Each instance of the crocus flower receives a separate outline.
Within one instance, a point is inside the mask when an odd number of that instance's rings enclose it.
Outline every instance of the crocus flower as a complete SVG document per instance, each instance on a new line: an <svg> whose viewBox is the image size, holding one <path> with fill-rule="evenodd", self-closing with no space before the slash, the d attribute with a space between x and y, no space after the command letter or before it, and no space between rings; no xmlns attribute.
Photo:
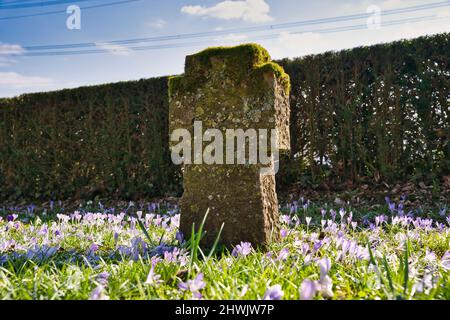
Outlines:
<svg viewBox="0 0 450 320"><path fill-rule="evenodd" d="M18 215L16 214L9 214L11 215L7 215L7 221L10 222L15 221L17 219Z"/></svg>
<svg viewBox="0 0 450 320"><path fill-rule="evenodd" d="M162 281L160 275L156 274L155 269L154 271L155 266L156 265L152 263L152 265L146 280L144 284L151 286L157 285L161 283Z"/></svg>
<svg viewBox="0 0 450 320"><path fill-rule="evenodd" d="M103 272L99 274L98 274L96 278L97 282L102 285L105 286L108 282L108 281L110 274L107 272Z"/></svg>
<svg viewBox="0 0 450 320"><path fill-rule="evenodd" d="M283 261L287 260L287 259L289 256L289 249L287 248L285 248L281 250L278 256L278 261Z"/></svg>
<svg viewBox="0 0 450 320"><path fill-rule="evenodd" d="M426 249L426 253L424 259L424 260L429 263L432 263L436 261L436 257L435 253L434 253L430 250L428 248Z"/></svg>
<svg viewBox="0 0 450 320"><path fill-rule="evenodd" d="M331 209L330 212L331 216L333 221L335 221L336 216L337 214L335 210Z"/></svg>
<svg viewBox="0 0 450 320"><path fill-rule="evenodd" d="M280 285L277 284L277 285L272 286L267 289L264 295L263 300L281 300L284 294Z"/></svg>
<svg viewBox="0 0 450 320"><path fill-rule="evenodd" d="M312 217L306 217L306 220L305 218L307 225L308 226L309 226L312 220Z"/></svg>
<svg viewBox="0 0 450 320"><path fill-rule="evenodd" d="M319 281L320 289L319 289L322 295L327 298L330 298L334 296L332 289L333 285L332 280L329 276L325 276Z"/></svg>
<svg viewBox="0 0 450 320"><path fill-rule="evenodd" d="M251 243L247 242L242 242L234 248L232 252L232 255L236 257L241 256L246 256L248 255L253 251Z"/></svg>
<svg viewBox="0 0 450 320"><path fill-rule="evenodd" d="M389 203L388 206L389 206L389 210L392 212L395 212L396 206L396 204L394 203Z"/></svg>
<svg viewBox="0 0 450 320"><path fill-rule="evenodd" d="M318 261L318 264L320 268L320 278L323 279L329 272L331 268L331 261L329 258L325 257Z"/></svg>
<svg viewBox="0 0 450 320"><path fill-rule="evenodd" d="M341 220L342 222L346 213L345 209L341 208L339 211L340 216L341 218Z"/></svg>
<svg viewBox="0 0 450 320"><path fill-rule="evenodd" d="M282 215L280 218L282 223L287 224L285 225L290 225L292 222L291 218L287 215Z"/></svg>
<svg viewBox="0 0 450 320"><path fill-rule="evenodd" d="M447 251L444 255L441 260L442 267L446 269L446 270L450 270L450 251Z"/></svg>
<svg viewBox="0 0 450 320"><path fill-rule="evenodd" d="M302 283L299 290L300 298L300 300L311 300L315 297L317 290L316 284L315 281L312 281L308 279L307 279L302 282Z"/></svg>
<svg viewBox="0 0 450 320"><path fill-rule="evenodd" d="M175 237L179 244L183 244L184 242L184 236L182 232L178 231L176 234L176 237Z"/></svg>
<svg viewBox="0 0 450 320"><path fill-rule="evenodd" d="M189 291L193 294L193 298L200 299L202 298L200 291L206 287L206 283L203 280L204 277L202 273L199 273L196 278L192 280L188 280L187 282L180 282L179 284L179 288L184 291Z"/></svg>
<svg viewBox="0 0 450 320"><path fill-rule="evenodd" d="M95 254L99 249L99 245L98 245L94 243L93 243L88 250L87 253L88 256L95 255Z"/></svg>
<svg viewBox="0 0 450 320"><path fill-rule="evenodd" d="M109 300L109 296L105 294L105 290L103 286L101 285L99 286L98 286L91 292L89 300Z"/></svg>

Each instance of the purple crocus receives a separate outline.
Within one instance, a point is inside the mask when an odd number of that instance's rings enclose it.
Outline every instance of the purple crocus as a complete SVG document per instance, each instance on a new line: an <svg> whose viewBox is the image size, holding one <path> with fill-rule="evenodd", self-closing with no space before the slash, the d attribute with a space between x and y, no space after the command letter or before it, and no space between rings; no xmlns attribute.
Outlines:
<svg viewBox="0 0 450 320"><path fill-rule="evenodd" d="M331 209L330 212L332 219L332 221L336 221L335 220L337 214L335 210Z"/></svg>
<svg viewBox="0 0 450 320"><path fill-rule="evenodd" d="M315 242L313 246L313 252L317 252L323 245L323 241L322 241L319 240Z"/></svg>
<svg viewBox="0 0 450 320"><path fill-rule="evenodd" d="M389 205L388 203L389 209L392 213L395 212L396 208L396 204L392 202L393 203L389 203Z"/></svg>
<svg viewBox="0 0 450 320"><path fill-rule="evenodd" d="M15 221L17 219L18 215L16 214L9 214L11 215L7 215L7 221L10 222Z"/></svg>
<svg viewBox="0 0 450 320"><path fill-rule="evenodd" d="M288 225L290 225L292 223L292 219L287 215L282 215L280 218L282 223Z"/></svg>
<svg viewBox="0 0 450 320"><path fill-rule="evenodd" d="M200 291L206 287L206 283L203 280L204 277L202 273L199 273L196 278L192 280L188 280L187 282L180 282L179 284L179 288L183 291L190 291L195 299L201 299L202 297Z"/></svg>
<svg viewBox="0 0 450 320"><path fill-rule="evenodd" d="M234 248L232 252L232 255L236 257L241 256L246 256L250 254L252 252L253 248L252 249L252 244L248 242L242 242Z"/></svg>
<svg viewBox="0 0 450 320"><path fill-rule="evenodd" d="M447 251L444 255L441 260L442 267L447 270L450 270L450 251Z"/></svg>
<svg viewBox="0 0 450 320"><path fill-rule="evenodd" d="M88 254L95 254L99 249L99 245L95 243L93 243L90 247L88 251Z"/></svg>
<svg viewBox="0 0 450 320"><path fill-rule="evenodd" d="M342 222L346 214L346 212L344 208L342 208L339 210L340 218L341 216L341 220Z"/></svg>
<svg viewBox="0 0 450 320"><path fill-rule="evenodd" d="M101 285L99 286L98 286L91 292L89 300L109 300L109 296L107 295L106 295L104 287Z"/></svg>
<svg viewBox="0 0 450 320"><path fill-rule="evenodd" d="M317 286L315 282L316 281L314 281L307 279L302 282L302 283L299 290L300 296L300 300L311 300L315 297L317 290Z"/></svg>
<svg viewBox="0 0 450 320"><path fill-rule="evenodd" d="M277 260L280 261L284 261L288 259L289 255L289 253L290 253L288 248L285 248L281 250L278 256Z"/></svg>
<svg viewBox="0 0 450 320"><path fill-rule="evenodd" d="M155 270L156 260L154 261L152 261L152 265L146 280L144 284L151 286L157 285L161 283L162 281L160 278L162 277L156 273Z"/></svg>
<svg viewBox="0 0 450 320"><path fill-rule="evenodd" d="M110 274L107 272L103 272L99 274L98 274L96 278L97 282L102 285L105 286L108 282L108 278L109 280Z"/></svg>
<svg viewBox="0 0 450 320"><path fill-rule="evenodd" d="M323 279L329 272L331 268L331 261L329 258L325 257L318 261L318 263L320 270L320 278Z"/></svg>
<svg viewBox="0 0 450 320"><path fill-rule="evenodd" d="M284 293L282 290L282 289L281 285L277 284L268 288L267 289L264 295L263 300L281 300L283 297Z"/></svg>
<svg viewBox="0 0 450 320"><path fill-rule="evenodd" d="M182 232L180 231L179 230L176 234L176 237L175 237L179 244L183 244L184 242L184 236Z"/></svg>

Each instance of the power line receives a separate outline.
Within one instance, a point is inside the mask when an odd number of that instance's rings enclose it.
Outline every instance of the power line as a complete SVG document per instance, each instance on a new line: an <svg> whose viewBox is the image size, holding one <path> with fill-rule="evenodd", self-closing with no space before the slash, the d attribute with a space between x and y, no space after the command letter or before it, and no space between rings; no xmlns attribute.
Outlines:
<svg viewBox="0 0 450 320"><path fill-rule="evenodd" d="M4 1L4 4L1 5L7 4L20 3L34 2L41 1L43 0L12 0L8 1Z"/></svg>
<svg viewBox="0 0 450 320"><path fill-rule="evenodd" d="M0 10L5 10L20 9L24 8L43 7L50 6L69 3L80 2L93 1L91 0L42 0L44 1L36 2L24 2L10 3L0 4Z"/></svg>
<svg viewBox="0 0 450 320"><path fill-rule="evenodd" d="M12 0L10 1L4 1L4 4L1 5L3 5L7 4L20 3L27 3L34 2L43 1L41 0Z"/></svg>
<svg viewBox="0 0 450 320"><path fill-rule="evenodd" d="M190 42L166 44L146 46L130 47L126 47L122 49L112 50L117 53L123 53L131 51L141 51L165 49L201 46L210 44L210 41L199 41L195 42ZM24 56L55 56L78 55L90 54L107 53L111 53L111 50L103 49L94 49L92 50L83 50L61 51L39 52L26 52ZM320 29L315 29L292 32L289 34L314 33L320 33L322 34L335 33L367 29L367 24L361 24L357 25ZM383 27L388 27L406 23L414 23L435 20L444 19L444 17L430 16L422 16L424 17L411 18L407 18L390 21L383 23ZM280 36L280 33L258 36L246 40L256 41L254 40L265 40L274 39ZM233 43L239 41L234 41L228 40L227 42Z"/></svg>
<svg viewBox="0 0 450 320"><path fill-rule="evenodd" d="M33 17L50 15L59 14L66 14L66 10L65 9L63 10L59 10L46 12L31 14L20 15L5 17L0 17L0 21L5 20L12 20L16 19ZM108 3L89 6L79 8L82 10L87 10L99 8L112 6L124 4L133 2L142 1L144 0L122 0L120 1L119 1Z"/></svg>
<svg viewBox="0 0 450 320"><path fill-rule="evenodd" d="M168 41L190 39L224 35L232 33L250 33L271 30L287 29L292 28L306 26L325 24L336 22L344 22L371 17L371 14L363 13L365 14L359 14L339 16L317 19L277 24L251 27L234 28L217 31L213 31L174 35L140 38L120 40L102 41L106 43L120 45L125 45L152 42ZM83 42L85 43L61 44L44 45L30 46L24 46L23 48L28 51L49 50L53 50L96 47L98 42ZM396 9L387 10L379 14L382 16L386 16L421 11L450 5L446 0L445 2L438 2L425 5L419 5Z"/></svg>

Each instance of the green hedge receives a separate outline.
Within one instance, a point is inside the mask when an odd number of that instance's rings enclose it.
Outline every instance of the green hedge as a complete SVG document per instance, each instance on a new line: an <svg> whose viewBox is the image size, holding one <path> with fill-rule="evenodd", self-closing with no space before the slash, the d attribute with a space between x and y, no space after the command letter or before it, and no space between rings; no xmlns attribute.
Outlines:
<svg viewBox="0 0 450 320"><path fill-rule="evenodd" d="M315 184L328 181L337 182L369 180L393 182L408 179L434 179L450 172L449 124L450 120L450 50L449 33L433 36L337 52L333 52L280 62L290 76L293 90L291 98L292 109L291 130L293 151L291 160L303 167L303 181ZM290 177L293 183L301 178L296 174Z"/></svg>
<svg viewBox="0 0 450 320"><path fill-rule="evenodd" d="M153 79L96 86L45 93L30 94L11 99L0 100L0 188L1 198L58 199L71 197L82 198L100 196L114 196L131 199L141 195L156 196L168 194L176 190L179 185L177 173L171 164L168 143L168 113L167 78Z"/></svg>
<svg viewBox="0 0 450 320"><path fill-rule="evenodd" d="M324 183L332 187L344 182L379 181L391 182L409 179L434 179L450 173L449 121L450 97L449 33L436 36L304 57L299 59L278 61L291 77L291 125L292 153L283 162L278 179L283 188L297 182L305 186L319 186ZM171 164L168 146L168 98L167 77L43 93L23 95L12 99L0 99L0 199L33 199L90 198L96 195L130 199L181 193L180 169Z"/></svg>

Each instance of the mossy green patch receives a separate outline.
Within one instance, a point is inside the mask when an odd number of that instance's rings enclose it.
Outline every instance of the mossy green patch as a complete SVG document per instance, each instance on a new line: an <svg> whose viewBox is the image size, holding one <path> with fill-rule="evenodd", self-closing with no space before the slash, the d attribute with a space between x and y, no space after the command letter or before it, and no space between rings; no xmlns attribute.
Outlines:
<svg viewBox="0 0 450 320"><path fill-rule="evenodd" d="M184 77L182 76L173 76L168 78L168 89L169 97L173 95L176 92L183 88L183 82Z"/></svg>
<svg viewBox="0 0 450 320"><path fill-rule="evenodd" d="M217 47L211 47L204 50L192 56L191 57L198 61L201 64L205 66L210 66L211 62L211 57L227 59L225 60L230 61L235 61L242 66L243 63L247 62L249 65L249 67L255 66L269 62L271 58L267 50L257 44L252 43L243 45L228 47L223 46Z"/></svg>
<svg viewBox="0 0 450 320"><path fill-rule="evenodd" d="M290 92L291 87L290 80L290 76L285 72L284 68L279 65L273 62L269 62L259 66L258 70L263 73L269 71L273 71L276 77L280 82L283 86L287 93L288 95Z"/></svg>

